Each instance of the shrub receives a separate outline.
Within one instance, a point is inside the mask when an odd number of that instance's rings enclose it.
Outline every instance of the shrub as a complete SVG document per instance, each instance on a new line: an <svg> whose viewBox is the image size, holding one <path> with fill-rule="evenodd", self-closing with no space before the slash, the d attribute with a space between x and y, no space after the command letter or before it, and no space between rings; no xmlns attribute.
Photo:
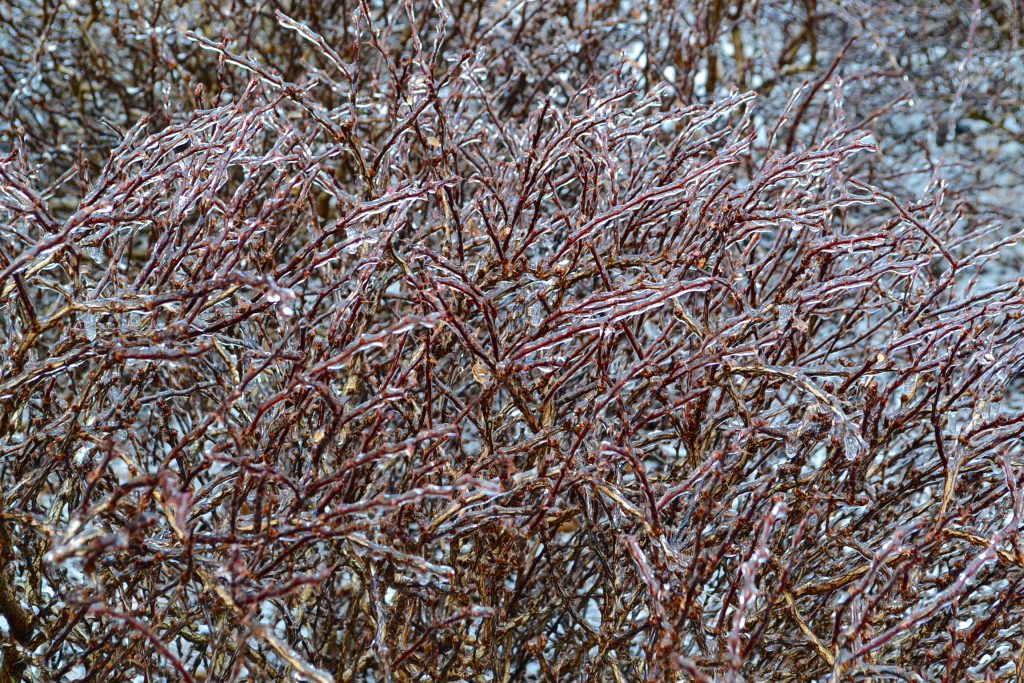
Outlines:
<svg viewBox="0 0 1024 683"><path fill-rule="evenodd" d="M993 219L975 165L946 170L917 132L900 133L901 74L871 74L872 52L847 39L860 28L835 8L701 4L680 7L411 2L294 7L239 3L11 5L1 49L37 72L8 90L0 180L0 324L5 342L0 389L0 613L6 621L1 680L182 680L964 680L1021 675L1021 415L1006 396L1022 360L1022 282L1004 274L1016 236ZM968 56L987 49L987 30L1015 33L1019 18L976 10L964 24ZM802 18L796 35L780 20L795 11ZM984 172L1009 172L994 159Z"/></svg>

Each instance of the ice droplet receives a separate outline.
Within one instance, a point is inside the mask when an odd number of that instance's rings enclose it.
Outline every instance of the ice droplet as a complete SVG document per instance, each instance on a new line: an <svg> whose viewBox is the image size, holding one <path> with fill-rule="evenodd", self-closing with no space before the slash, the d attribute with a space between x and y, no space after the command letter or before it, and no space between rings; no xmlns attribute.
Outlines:
<svg viewBox="0 0 1024 683"><path fill-rule="evenodd" d="M266 301L274 306L278 315L283 318L289 318L294 315L295 309L294 310L295 293L290 289L278 286L272 284L266 293Z"/></svg>
<svg viewBox="0 0 1024 683"><path fill-rule="evenodd" d="M846 459L851 462L857 460L862 453L866 450L866 445L861 438L849 431L845 431L842 438Z"/></svg>
<svg viewBox="0 0 1024 683"><path fill-rule="evenodd" d="M98 265L102 265L106 263L106 256L101 248L93 246L81 247L81 252Z"/></svg>
<svg viewBox="0 0 1024 683"><path fill-rule="evenodd" d="M477 361L471 368L472 374L476 382L482 385L487 383L489 376L489 372L485 365Z"/></svg>

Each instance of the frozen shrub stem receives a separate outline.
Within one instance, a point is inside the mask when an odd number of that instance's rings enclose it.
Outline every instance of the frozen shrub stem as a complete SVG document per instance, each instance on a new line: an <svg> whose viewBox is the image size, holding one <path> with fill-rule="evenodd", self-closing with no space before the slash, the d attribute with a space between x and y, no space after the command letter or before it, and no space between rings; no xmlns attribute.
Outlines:
<svg viewBox="0 0 1024 683"><path fill-rule="evenodd" d="M1005 193L1021 172L1001 156L960 155L989 97L988 135L1020 145L1011 84L1022 80L1019 8L1013 3L920 3L921 54L909 48L892 16L857 2L507 3L464 0L124 3L14 0L0 8L0 683L8 681L982 681L1024 678L1023 414L1017 377L1024 365L1024 281L1016 277L1021 204Z"/></svg>

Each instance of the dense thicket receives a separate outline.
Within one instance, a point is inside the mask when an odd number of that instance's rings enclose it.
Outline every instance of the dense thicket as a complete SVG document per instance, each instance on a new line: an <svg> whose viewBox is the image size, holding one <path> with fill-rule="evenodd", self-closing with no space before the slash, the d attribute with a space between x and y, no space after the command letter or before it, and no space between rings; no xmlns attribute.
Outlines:
<svg viewBox="0 0 1024 683"><path fill-rule="evenodd" d="M1024 675L1023 421L1013 384L1024 362L1024 292L1015 245L1021 217L1021 12L1017 2L922 2L899 8L859 0L632 2L433 1L377 2L8 0L0 11L0 681L472 681L1009 680Z"/></svg>

